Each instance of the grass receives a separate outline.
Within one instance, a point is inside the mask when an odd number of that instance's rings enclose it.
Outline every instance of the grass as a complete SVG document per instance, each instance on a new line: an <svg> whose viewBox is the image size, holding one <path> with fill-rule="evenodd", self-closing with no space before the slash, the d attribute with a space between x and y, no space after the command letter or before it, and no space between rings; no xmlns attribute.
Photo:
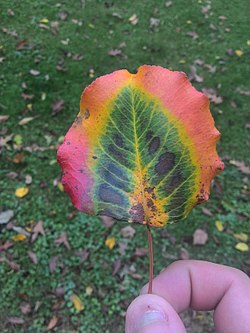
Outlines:
<svg viewBox="0 0 250 333"><path fill-rule="evenodd" d="M134 72L142 63L155 64L190 73L190 65L196 63L197 73L204 78L203 82L193 82L197 89L213 88L224 101L220 104L211 103L211 109L222 138L217 148L225 163L225 170L214 182L211 199L203 206L211 210L212 217L203 214L202 207L196 207L184 223L169 226L163 230L153 230L156 273L173 261L180 258L180 253L183 248L188 251L190 258L208 260L238 267L249 274L249 252L240 252L235 249L236 240L232 234L243 232L249 235L249 183L245 174L239 171L230 161L242 161L249 165L249 126L245 126L248 120L247 88L249 64L247 60L249 53L247 21L247 1L238 1L237 6L227 1L213 1L207 17L200 11L212 1L174 1L170 7L165 7L165 1L117 1L85 0L72 2L42 1L12 1L3 0L1 4L0 22L1 26L0 58L4 58L0 64L0 113L11 117L1 125L1 138L13 133L13 140L1 152L0 189L0 207L2 211L12 209L15 214L12 224L24 228L31 227L39 220L43 221L45 236L39 235L33 243L29 240L14 242L14 246L0 253L0 274L0 328L1 332L45 332L53 314L59 319L53 332L123 332L123 318L128 305L148 279L148 258L134 256L136 248L147 246L146 228L135 225L136 235L132 240L124 239L119 231L127 224L117 223L111 228L104 227L97 218L86 216L75 212L67 195L52 183L60 176L60 169L55 162L57 146L78 112L79 98L82 91L94 78L122 67ZM198 227L206 230L209 237L207 244L199 247L192 245L192 234ZM26 174L33 176L28 195L21 199L14 196L16 188L24 186ZM196 331L210 332L211 326L205 317L198 316L192 321ZM13 229L2 226L0 236L0 245L12 240L16 233ZM70 299L73 292L83 300L85 310L78 314ZM66 232L71 249L54 244L62 232ZM52 103L64 99L64 108L52 117ZM109 236L116 237L116 245L112 251L105 246L105 239ZM23 117L34 117L33 121L23 126L17 124ZM217 219L222 221L225 229L220 233L213 224ZM121 260L121 267L117 275L111 275L116 261ZM75 254L83 249L90 254L85 261ZM119 48L122 52L121 56L111 57L108 51ZM33 264L28 254L29 250L36 254L38 263ZM19 164L12 161L19 152L25 153ZM28 314L21 313L21 307L28 303L31 309ZM49 265L56 256L58 262L52 274ZM133 26L128 20L135 13L139 22ZM160 19L159 26L150 26L151 17ZM22 91L35 96L30 100L25 100L21 95ZM23 39L26 46L20 50L15 46ZM58 21L58 28L52 33L50 24ZM5 260L19 265L19 269L12 269ZM12 316L23 320L21 324L13 324ZM196 39L186 35L190 31L199 34ZM34 76L29 73L31 69L39 71L40 75ZM17 135L21 136L22 144L16 146ZM16 178L12 179L8 177L9 172L16 172ZM120 254L119 243L127 248ZM243 56L237 56L235 50L242 50ZM35 150L33 144L47 148ZM215 73L204 64L216 67ZM93 293L86 292L86 287L92 287ZM64 21L60 12L68 15ZM43 19L48 19L48 23L38 23ZM63 295L58 293L58 288L63 288ZM28 89L21 88L24 81ZM197 59L205 63L197 65Z"/></svg>

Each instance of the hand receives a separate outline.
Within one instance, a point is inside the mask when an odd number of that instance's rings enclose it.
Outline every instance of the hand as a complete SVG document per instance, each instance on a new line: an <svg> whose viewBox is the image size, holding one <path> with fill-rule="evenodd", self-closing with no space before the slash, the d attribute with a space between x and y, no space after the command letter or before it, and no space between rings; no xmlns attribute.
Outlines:
<svg viewBox="0 0 250 333"><path fill-rule="evenodd" d="M142 289L141 295L134 300L130 305L127 311L125 333L186 333L185 328L178 314L191 307L192 309L204 311L209 310L214 310L214 322L217 333L250 333L250 280L248 276L240 270L204 261L186 260L175 262L172 264L156 277L153 282L153 294L147 294L147 285Z"/></svg>

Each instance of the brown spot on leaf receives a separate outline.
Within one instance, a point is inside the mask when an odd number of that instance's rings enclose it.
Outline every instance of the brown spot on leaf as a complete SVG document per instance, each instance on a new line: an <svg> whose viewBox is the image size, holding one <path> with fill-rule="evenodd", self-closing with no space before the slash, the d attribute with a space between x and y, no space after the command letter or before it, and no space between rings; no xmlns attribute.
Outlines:
<svg viewBox="0 0 250 333"><path fill-rule="evenodd" d="M159 161L155 167L155 172L159 175L164 175L168 172L174 167L175 161L175 154L174 154L170 152L166 152L160 156Z"/></svg>
<svg viewBox="0 0 250 333"><path fill-rule="evenodd" d="M84 113L84 119L88 119L90 116L90 114L89 109L86 109Z"/></svg>
<svg viewBox="0 0 250 333"><path fill-rule="evenodd" d="M160 139L159 137L155 137L150 141L148 149L150 155L151 154L152 154L156 152L160 146Z"/></svg>
<svg viewBox="0 0 250 333"><path fill-rule="evenodd" d="M140 203L138 203L131 207L130 211L128 212L131 214L132 220L133 222L142 223L145 221L145 213L143 207L144 206Z"/></svg>

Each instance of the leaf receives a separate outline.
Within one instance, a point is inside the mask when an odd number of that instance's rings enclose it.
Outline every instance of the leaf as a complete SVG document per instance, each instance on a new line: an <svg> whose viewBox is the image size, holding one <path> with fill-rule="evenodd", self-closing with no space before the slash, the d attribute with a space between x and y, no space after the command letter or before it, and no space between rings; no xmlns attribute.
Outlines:
<svg viewBox="0 0 250 333"><path fill-rule="evenodd" d="M64 107L64 100L57 100L59 101L55 101L52 106L52 115L55 115L61 111Z"/></svg>
<svg viewBox="0 0 250 333"><path fill-rule="evenodd" d="M242 252L250 251L249 250L249 248L247 244L242 242L240 242L236 244L235 247L236 249Z"/></svg>
<svg viewBox="0 0 250 333"><path fill-rule="evenodd" d="M208 240L208 236L206 232L207 231L205 231L201 229L198 229L194 232L193 237L193 245L202 245L206 244L207 240Z"/></svg>
<svg viewBox="0 0 250 333"><path fill-rule="evenodd" d="M239 57L240 57L245 53L241 50L235 50L235 54Z"/></svg>
<svg viewBox="0 0 250 333"><path fill-rule="evenodd" d="M113 249L116 243L116 241L114 237L108 237L105 241L105 245L111 250Z"/></svg>
<svg viewBox="0 0 250 333"><path fill-rule="evenodd" d="M8 120L9 119L9 115L0 115L0 123L2 123Z"/></svg>
<svg viewBox="0 0 250 333"><path fill-rule="evenodd" d="M22 126L27 124L33 120L35 118L33 117L25 117L27 118L22 118L24 119L20 120L18 124Z"/></svg>
<svg viewBox="0 0 250 333"><path fill-rule="evenodd" d="M173 72L158 66L144 66L139 68L137 74L131 74L124 69L99 78L86 88L82 96L80 106L81 110L58 151L58 160L63 170L62 182L76 208L88 214L112 216L116 219L162 227L168 222L174 222L186 217L194 206L208 200L211 181L224 167L216 152L215 146L220 136L209 110L208 98L194 89L184 74L180 72Z"/></svg>
<svg viewBox="0 0 250 333"><path fill-rule="evenodd" d="M12 237L12 240L16 242L20 241L24 241L27 237L26 235L20 233L15 235Z"/></svg>
<svg viewBox="0 0 250 333"><path fill-rule="evenodd" d="M33 263L33 264L37 265L38 263L37 255L33 252L32 251L28 251L28 255L31 260Z"/></svg>
<svg viewBox="0 0 250 333"><path fill-rule="evenodd" d="M215 221L215 225L218 231L221 232L225 229L224 228L223 224L220 220L216 220L218 221Z"/></svg>
<svg viewBox="0 0 250 333"><path fill-rule="evenodd" d="M84 306L82 301L81 300L76 294L72 294L71 296L71 300L76 310L79 312L83 310L84 310Z"/></svg>
<svg viewBox="0 0 250 333"><path fill-rule="evenodd" d="M15 324L20 325L24 324L24 320L22 318L16 317L8 317L8 322L12 324Z"/></svg>
<svg viewBox="0 0 250 333"><path fill-rule="evenodd" d="M47 330L52 330L56 325L58 321L58 317L54 315L51 319L47 327Z"/></svg>
<svg viewBox="0 0 250 333"><path fill-rule="evenodd" d="M124 238L133 238L136 232L134 228L130 226L127 226L121 229L121 233Z"/></svg>
<svg viewBox="0 0 250 333"><path fill-rule="evenodd" d="M64 245L68 250L70 249L70 245L69 245L66 232L62 232L58 239L55 240L55 244L60 245Z"/></svg>
<svg viewBox="0 0 250 333"><path fill-rule="evenodd" d="M236 233L233 235L235 239L236 239L242 242L247 242L248 240L248 235L242 232L240 233Z"/></svg>
<svg viewBox="0 0 250 333"><path fill-rule="evenodd" d="M21 188L17 188L15 192L16 197L21 198L25 197L29 192L29 189L26 187L19 187Z"/></svg>
<svg viewBox="0 0 250 333"><path fill-rule="evenodd" d="M232 165L236 166L241 173L245 174L250 175L250 167L245 165L244 161L241 161L231 160L228 162Z"/></svg>
<svg viewBox="0 0 250 333"><path fill-rule="evenodd" d="M43 226L43 221L38 221L34 228L33 227L32 233L33 233L31 238L31 242L34 242L37 238L39 234L43 236L45 236L45 232Z"/></svg>
<svg viewBox="0 0 250 333"><path fill-rule="evenodd" d="M30 72L31 75L36 76L40 75L40 72L37 70L31 69Z"/></svg>
<svg viewBox="0 0 250 333"><path fill-rule="evenodd" d="M134 14L129 18L129 21L132 25L136 25L138 22L138 18L136 14Z"/></svg>
<svg viewBox="0 0 250 333"><path fill-rule="evenodd" d="M26 302L22 302L20 305L20 309L22 313L22 314L26 315L30 313L31 312L31 308L30 304Z"/></svg>
<svg viewBox="0 0 250 333"><path fill-rule="evenodd" d="M0 225L2 224L6 224L11 220L14 215L14 211L12 210L5 210L7 211L0 212Z"/></svg>

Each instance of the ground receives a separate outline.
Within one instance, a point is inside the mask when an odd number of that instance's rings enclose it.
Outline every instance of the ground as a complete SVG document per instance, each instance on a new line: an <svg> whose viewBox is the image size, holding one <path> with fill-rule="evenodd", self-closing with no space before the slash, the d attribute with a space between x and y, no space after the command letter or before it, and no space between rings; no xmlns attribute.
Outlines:
<svg viewBox="0 0 250 333"><path fill-rule="evenodd" d="M124 231L125 223L117 222L112 225L76 212L60 183L60 169L56 161L56 150L79 110L79 100L82 90L97 77L121 68L126 68L132 72L142 64L156 64L172 69L186 72L197 89L206 93L211 101L211 111L222 137L217 149L225 164L225 169L213 182L210 201L194 209L185 221L153 231L155 263L155 274L176 259L189 258L207 260L236 267L250 274L250 267L248 245L250 208L246 205L249 200L249 136L250 126L248 101L250 93L247 89L249 65L250 41L247 26L247 0L239 1L236 6L230 1L181 0L175 1L115 1L87 0L67 2L47 1L12 1L2 0L1 5L0 22L0 120L1 124L0 135L1 162L0 179L0 286L0 329L2 333L13 332L38 333L50 330L57 332L124 332L124 315L128 305L148 279L148 266L146 228L140 225L133 225L128 235ZM189 311L183 317L190 332L213 332L211 315ZM200 245L193 245L193 234L198 228L204 232ZM112 250L105 242L108 237L114 237Z"/></svg>

